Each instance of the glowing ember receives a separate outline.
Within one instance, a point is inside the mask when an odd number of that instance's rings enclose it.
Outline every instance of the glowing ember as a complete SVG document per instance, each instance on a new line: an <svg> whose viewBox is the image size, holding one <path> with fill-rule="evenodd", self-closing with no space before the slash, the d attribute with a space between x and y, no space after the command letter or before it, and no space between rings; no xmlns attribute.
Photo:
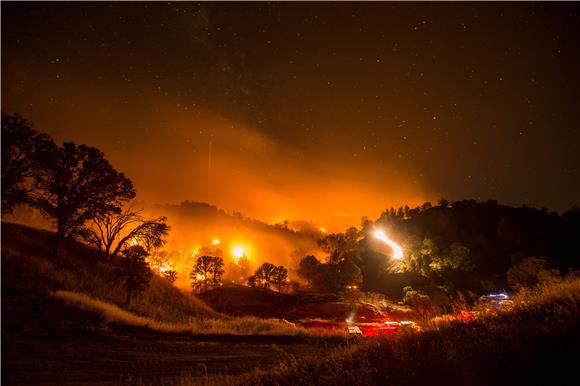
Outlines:
<svg viewBox="0 0 580 386"><path fill-rule="evenodd" d="M221 242L221 240L217 239L213 239L212 241L212 245L219 245Z"/></svg>
<svg viewBox="0 0 580 386"><path fill-rule="evenodd" d="M393 241L381 230L376 230L374 233L374 237L380 240L389 246L393 251L392 258L397 259L402 259L403 257L403 252L401 247Z"/></svg>

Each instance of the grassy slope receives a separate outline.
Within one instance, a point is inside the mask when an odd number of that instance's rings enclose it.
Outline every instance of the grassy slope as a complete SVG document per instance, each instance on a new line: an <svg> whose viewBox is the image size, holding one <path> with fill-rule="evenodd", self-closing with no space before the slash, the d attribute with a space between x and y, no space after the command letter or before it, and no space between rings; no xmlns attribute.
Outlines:
<svg viewBox="0 0 580 386"><path fill-rule="evenodd" d="M570 279L565 282L524 294L519 298L514 312L466 324L458 321L419 335L407 335L396 338L367 341L348 350L340 350L317 361L298 360L282 363L268 370L262 370L239 377L219 377L208 380L207 385L234 385L242 384L265 385L326 384L337 385L440 385L540 385L576 383L577 354L580 347L580 311L578 307L580 300L580 279ZM184 378L182 384L196 383L190 379Z"/></svg>
<svg viewBox="0 0 580 386"><path fill-rule="evenodd" d="M123 306L125 292L122 285L116 278L114 265L99 261L94 250L80 243L72 241L65 243L57 259L47 258L53 233L10 223L2 223L2 306L4 310L3 325L15 327L32 323L32 319L51 318L51 326L74 317L78 320L68 321L73 324L112 322L125 325L143 327L160 332L182 333L186 332L208 334L313 335L301 329L290 327L282 323L249 317L243 318L230 318L216 312L196 297L183 293L161 277L154 276L148 289L134 298L128 309Z"/></svg>
<svg viewBox="0 0 580 386"><path fill-rule="evenodd" d="M52 233L10 223L2 223L2 277L3 297L14 294L44 296L55 290L64 290L90 294L99 299L120 305L124 303L124 291L120 282L116 279L115 267L98 261L94 250L76 242L68 242L60 252L58 259L53 260L47 257L52 237ZM130 311L156 319L171 322L185 322L192 316L208 317L219 315L197 298L184 294L160 277L154 275L148 289L134 299L129 308Z"/></svg>

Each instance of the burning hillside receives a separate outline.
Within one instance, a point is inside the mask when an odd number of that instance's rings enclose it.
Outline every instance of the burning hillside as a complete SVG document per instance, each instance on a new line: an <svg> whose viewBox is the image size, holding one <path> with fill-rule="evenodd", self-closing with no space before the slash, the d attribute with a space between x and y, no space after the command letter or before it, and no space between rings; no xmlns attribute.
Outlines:
<svg viewBox="0 0 580 386"><path fill-rule="evenodd" d="M282 265L289 268L291 277L295 277L293 269L304 256L309 255L323 257L323 253L317 245L317 241L323 234L310 223L298 225L283 223L273 225L247 218L239 213L230 214L209 204L185 201L179 205L158 205L146 210L149 215L154 216L163 215L167 216L171 231L163 250L153 255L152 260L160 272L170 269L178 272L178 278L175 284L182 288L190 288L188 276L197 257L204 255L223 257L226 268L226 280L233 282L241 282L258 266L264 262Z"/></svg>

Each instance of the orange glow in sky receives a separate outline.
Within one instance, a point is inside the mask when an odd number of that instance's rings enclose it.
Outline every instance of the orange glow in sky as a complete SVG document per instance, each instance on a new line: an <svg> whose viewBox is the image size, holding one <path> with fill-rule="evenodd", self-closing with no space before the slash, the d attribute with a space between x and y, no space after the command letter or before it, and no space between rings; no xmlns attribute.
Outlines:
<svg viewBox="0 0 580 386"><path fill-rule="evenodd" d="M194 112L176 108L176 102L154 95L136 97L116 115L94 114L93 105L104 106L108 109L117 109L108 102L111 90L95 90L86 101L87 111L81 109L74 114L64 111L45 116L41 114L27 114L40 130L49 132L57 142L66 140L95 146L103 151L114 167L131 178L138 192L138 200L146 206L158 204L177 203L188 200L210 203L229 212L237 212L272 224L276 219L312 221L320 227L323 223L326 232L340 232L350 226L359 225L362 217L377 218L383 210L392 206L420 205L427 199L435 200L439 195L427 194L422 182L416 179L417 173L411 163L381 163L376 160L377 155L370 152L354 156L348 151L352 139L333 135L320 144L305 143L298 145L284 143L247 124L198 107ZM208 165L209 145L211 141L211 165ZM111 132L120 139L111 141ZM55 121L53 115L64 118ZM344 158L347 151L351 158Z"/></svg>

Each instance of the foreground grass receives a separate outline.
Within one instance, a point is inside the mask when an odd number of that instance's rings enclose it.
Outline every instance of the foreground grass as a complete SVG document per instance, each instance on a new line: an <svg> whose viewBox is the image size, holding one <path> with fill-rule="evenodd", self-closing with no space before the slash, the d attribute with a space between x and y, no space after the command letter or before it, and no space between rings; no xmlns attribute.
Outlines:
<svg viewBox="0 0 580 386"><path fill-rule="evenodd" d="M456 385L529 385L573 384L576 377L576 356L579 347L580 313L577 306L580 299L580 279L569 279L563 282L523 293L516 298L516 311L470 323L452 322L436 330L431 330L419 335L404 335L396 338L369 340L345 350L339 350L316 361L290 360L267 369L236 377L215 377L203 380L206 385L294 385L300 384L319 385L431 385L435 384ZM182 378L182 385L200 384L200 379Z"/></svg>
<svg viewBox="0 0 580 386"><path fill-rule="evenodd" d="M59 290L54 292L53 296L69 304L77 306L83 310L96 313L103 317L106 322L112 322L127 326L140 327L161 333L205 335L211 334L248 335L266 335L289 336L320 337L344 336L339 332L306 329L298 327L293 327L279 321L262 319L254 317L208 318L190 318L189 323L173 323L160 321L134 314L115 305L91 297L85 294Z"/></svg>

